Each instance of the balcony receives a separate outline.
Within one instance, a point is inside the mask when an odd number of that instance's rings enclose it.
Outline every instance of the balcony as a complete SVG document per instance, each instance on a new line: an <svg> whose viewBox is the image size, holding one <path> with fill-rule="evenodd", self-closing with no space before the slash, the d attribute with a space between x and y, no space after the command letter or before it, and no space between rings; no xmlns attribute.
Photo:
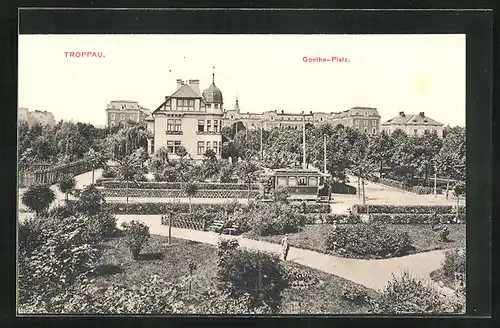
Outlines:
<svg viewBox="0 0 500 328"><path fill-rule="evenodd" d="M183 131L173 131L167 130L164 132L168 135L183 135Z"/></svg>
<svg viewBox="0 0 500 328"><path fill-rule="evenodd" d="M196 134L199 135L220 135L223 133L219 131L218 132L212 131L211 131L196 131Z"/></svg>

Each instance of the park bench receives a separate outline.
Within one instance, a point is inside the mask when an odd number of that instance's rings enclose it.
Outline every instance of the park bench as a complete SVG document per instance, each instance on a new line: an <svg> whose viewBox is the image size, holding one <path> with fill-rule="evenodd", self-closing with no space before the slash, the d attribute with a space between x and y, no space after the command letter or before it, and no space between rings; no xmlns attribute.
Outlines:
<svg viewBox="0 0 500 328"><path fill-rule="evenodd" d="M238 224L231 224L230 227L224 228L224 231L222 232L227 232L227 234L232 235L237 234L239 232L239 228L240 228Z"/></svg>
<svg viewBox="0 0 500 328"><path fill-rule="evenodd" d="M228 226L225 226L225 221L221 220L214 220L213 224L209 227L209 231L220 232L222 228L222 233L228 234L231 235L235 234L239 231L239 227L240 228L238 224L232 224Z"/></svg>
<svg viewBox="0 0 500 328"><path fill-rule="evenodd" d="M224 221L222 220L214 220L213 224L211 226L210 224L209 230L212 231L217 232L221 230L224 225Z"/></svg>

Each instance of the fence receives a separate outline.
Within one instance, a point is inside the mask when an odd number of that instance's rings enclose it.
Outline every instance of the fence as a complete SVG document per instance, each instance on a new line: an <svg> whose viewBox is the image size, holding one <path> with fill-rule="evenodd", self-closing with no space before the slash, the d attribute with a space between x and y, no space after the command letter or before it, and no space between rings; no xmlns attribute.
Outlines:
<svg viewBox="0 0 500 328"><path fill-rule="evenodd" d="M39 169L33 168L27 168L19 172L18 176L20 181L18 181L19 187L28 187L34 184L52 184L56 183L61 175L70 173L74 175L78 175L91 170L91 165L83 160L80 160L67 164Z"/></svg>
<svg viewBox="0 0 500 328"><path fill-rule="evenodd" d="M104 197L126 197L128 193L128 197L145 198L187 198L188 196L183 190L169 189L150 189L128 188L128 192L126 188L99 188ZM192 198L248 198L248 190L198 190ZM250 198L256 197L260 192L251 189L250 194Z"/></svg>

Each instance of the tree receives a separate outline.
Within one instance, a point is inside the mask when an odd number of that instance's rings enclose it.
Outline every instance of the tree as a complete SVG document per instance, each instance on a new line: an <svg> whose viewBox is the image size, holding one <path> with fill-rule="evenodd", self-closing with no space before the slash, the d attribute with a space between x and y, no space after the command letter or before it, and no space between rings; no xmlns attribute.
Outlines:
<svg viewBox="0 0 500 328"><path fill-rule="evenodd" d="M230 182L234 174L235 169L235 165L231 163L230 163L226 160L221 160L219 174L219 179L221 183L226 183Z"/></svg>
<svg viewBox="0 0 500 328"><path fill-rule="evenodd" d="M182 188L183 192L187 194L189 199L189 210L191 214L192 212L192 203L191 199L195 196L199 188L198 184L194 181L190 181L182 185Z"/></svg>
<svg viewBox="0 0 500 328"><path fill-rule="evenodd" d="M23 194L22 199L22 203L38 215L43 213L47 211L51 204L55 199L55 194L53 190L47 185L33 185L28 188Z"/></svg>
<svg viewBox="0 0 500 328"><path fill-rule="evenodd" d="M94 182L94 173L95 169L100 167L105 163L105 159L102 153L101 152L97 152L92 148L90 148L89 151L84 154L84 160L91 165L92 169L92 185Z"/></svg>
<svg viewBox="0 0 500 328"><path fill-rule="evenodd" d="M61 192L65 194L65 198L67 202L68 200L68 194L76 185L76 181L73 174L63 174L59 179L58 183L58 187Z"/></svg>
<svg viewBox="0 0 500 328"><path fill-rule="evenodd" d="M459 182L454 186L453 191L454 196L457 198L456 211L456 220L458 223L459 219L459 202L460 196L464 194L466 191L466 186L464 182L459 181Z"/></svg>
<svg viewBox="0 0 500 328"><path fill-rule="evenodd" d="M393 146L392 140L388 134L384 130L382 132L374 136L370 139L369 148L369 156L376 162L380 162L380 169L379 171L381 175L382 173L383 166L388 164L391 158L392 153L394 145Z"/></svg>
<svg viewBox="0 0 500 328"><path fill-rule="evenodd" d="M134 179L135 175L141 172L140 164L135 156L125 156L124 158L118 161L119 165L117 171L119 179L126 180L126 201L128 205L128 195L129 181Z"/></svg>
<svg viewBox="0 0 500 328"><path fill-rule="evenodd" d="M76 207L78 212L88 215L93 215L101 212L103 208L105 201L104 197L100 191L92 184L87 186L81 191L78 199L76 203Z"/></svg>
<svg viewBox="0 0 500 328"><path fill-rule="evenodd" d="M187 157L188 153L185 147L181 145L181 146L176 147L175 152L175 154L181 158Z"/></svg>
<svg viewBox="0 0 500 328"><path fill-rule="evenodd" d="M250 193L251 183L256 181L257 180L259 176L259 172L260 168L259 167L255 162L251 161L243 161L237 164L237 173L238 177L248 184L248 192L247 196L249 202L250 199Z"/></svg>
<svg viewBox="0 0 500 328"><path fill-rule="evenodd" d="M350 153L349 157L351 170L358 179L358 189L359 187L359 180L361 180L361 184L363 196L363 204L367 203L366 202L365 189L365 180L370 178L375 170L376 166L376 160L370 156L370 141L373 142L373 139L369 140L364 134L355 142Z"/></svg>
<svg viewBox="0 0 500 328"><path fill-rule="evenodd" d="M272 197L274 202L283 203L287 203L288 199L290 196L290 192L289 188L283 186L279 186L279 187L273 190Z"/></svg>
<svg viewBox="0 0 500 328"><path fill-rule="evenodd" d="M221 165L218 160L215 153L212 149L208 149L204 154L204 158L202 163L203 179L211 179L215 177L219 174L221 167Z"/></svg>

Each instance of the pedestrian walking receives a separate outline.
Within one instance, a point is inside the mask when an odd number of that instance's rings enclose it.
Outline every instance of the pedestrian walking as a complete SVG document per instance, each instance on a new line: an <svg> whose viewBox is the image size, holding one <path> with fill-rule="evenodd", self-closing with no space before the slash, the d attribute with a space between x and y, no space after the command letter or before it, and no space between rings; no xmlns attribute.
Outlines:
<svg viewBox="0 0 500 328"><path fill-rule="evenodd" d="M281 244L282 248L283 256L284 261L286 261L287 257L290 247L288 239L288 234L285 234L284 238L281 240Z"/></svg>

